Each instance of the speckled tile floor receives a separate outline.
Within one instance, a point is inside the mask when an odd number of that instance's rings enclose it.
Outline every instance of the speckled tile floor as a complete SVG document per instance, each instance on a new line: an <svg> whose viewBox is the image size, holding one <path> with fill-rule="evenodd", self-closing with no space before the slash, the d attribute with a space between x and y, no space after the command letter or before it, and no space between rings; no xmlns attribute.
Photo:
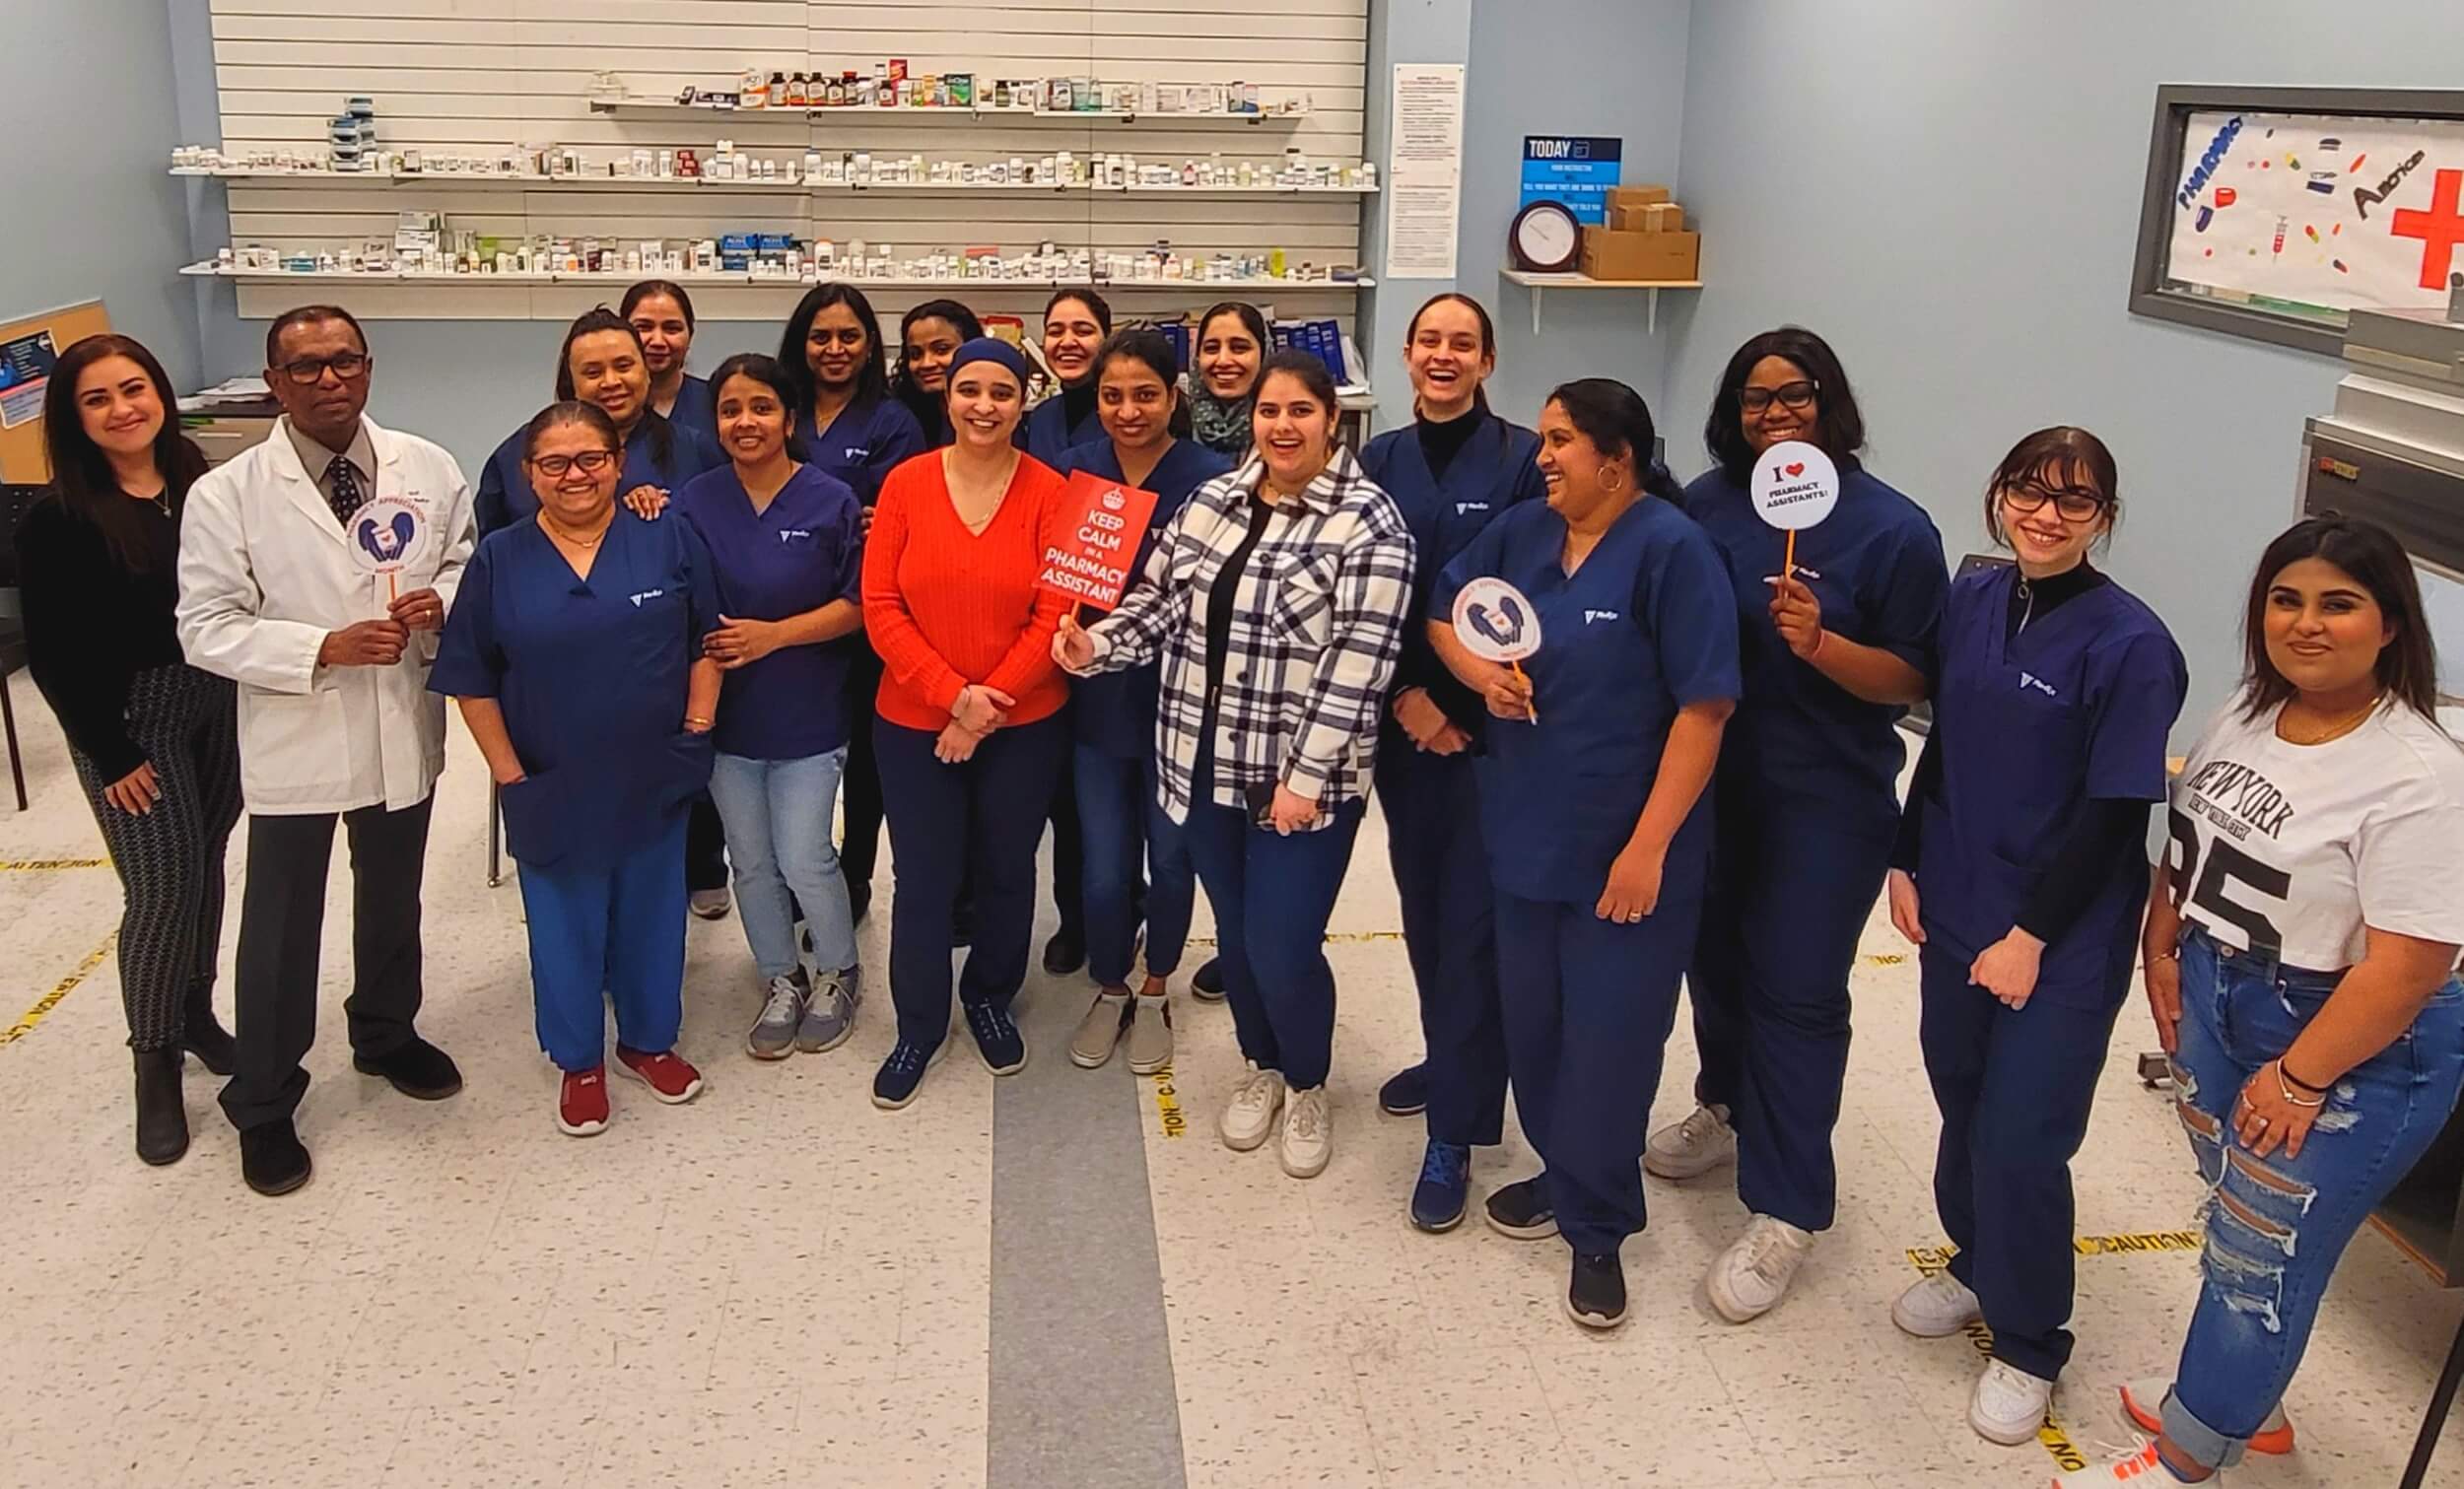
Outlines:
<svg viewBox="0 0 2464 1489"><path fill-rule="evenodd" d="M457 727L429 857L427 1032L461 1060L468 1085L453 1102L422 1107L349 1072L337 1006L349 973L343 897L327 925L327 1017L302 1120L319 1169L308 1189L275 1202L245 1192L210 1076L190 1065L191 1155L160 1172L133 1158L115 965L104 954L0 1055L0 1397L10 1404L0 1482L31 1486L472 1486L1111 1484L1096 1441L1083 1477L1005 1469L993 1357L993 1081L956 1050L905 1114L874 1112L865 1085L890 1037L879 925L863 932L875 994L842 1050L761 1067L739 1052L756 993L735 922L694 925L685 1047L711 1080L698 1104L665 1110L621 1087L610 1131L576 1143L551 1126L552 1076L532 1044L517 891L484 885L484 776ZM1652 1188L1653 1228L1626 1249L1636 1318L1610 1338L1581 1336L1560 1313L1561 1252L1466 1227L1423 1237L1402 1215L1420 1150L1418 1125L1375 1114L1375 1085L1420 1048L1375 812L1334 925L1341 989L1334 1166L1305 1184L1212 1137L1237 1055L1222 1008L1183 1002L1178 1065L1163 1079L1075 1071L1058 1046L1082 989L1034 975L1027 1002L1041 1041L1022 1083L1108 1078L1136 1110L1147 1171L1154 1274L1119 1277L1160 1298L1172 1369L1122 1411L1174 1413L1191 1489L1493 1484L1914 1489L2043 1484L2054 1464L2044 1448L1993 1449L1964 1426L1970 1346L1900 1337L1886 1315L1915 1248L1938 1245L1927 1184L1936 1121L1915 1050L1915 970L1879 917L1869 931L1841 1153L1846 1204L1786 1305L1743 1330L1717 1321L1699 1274L1744 1219L1724 1181ZM2388 1242L2366 1231L2345 1259L2292 1401L2304 1449L2230 1479L2264 1489L2392 1485L2464 1301L2438 1291ZM108 869L20 865L101 855L49 714L22 673L12 679L34 808L0 819L0 1026L44 1001L104 947L118 911ZM2083 1260L2078 1353L2056 1413L2082 1448L2125 1441L2110 1384L2171 1360L2197 1285L2194 1255L2158 1252ZM2079 1176L2083 1234L2152 1233L2185 1227L2198 1193L2166 1107L2132 1078L2145 1023L2126 1013ZM1681 1018L1657 1115L1679 1117L1694 1058ZM1475 1190L1530 1172L1529 1150L1516 1138L1477 1161ZM2443 1449L2431 1482L2464 1486L2463 1432ZM1105 1347L1101 1335L1053 1342L1056 1361Z"/></svg>

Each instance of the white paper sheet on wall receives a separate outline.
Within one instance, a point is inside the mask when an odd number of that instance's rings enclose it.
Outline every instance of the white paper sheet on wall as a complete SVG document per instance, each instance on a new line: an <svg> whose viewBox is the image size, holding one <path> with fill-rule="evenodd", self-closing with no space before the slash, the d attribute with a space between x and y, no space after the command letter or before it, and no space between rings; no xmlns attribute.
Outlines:
<svg viewBox="0 0 2464 1489"><path fill-rule="evenodd" d="M1393 134L1388 168L1386 256L1382 274L1389 279L1453 279L1456 272L1461 186L1465 67L1460 64L1398 64L1394 69L1392 108Z"/></svg>

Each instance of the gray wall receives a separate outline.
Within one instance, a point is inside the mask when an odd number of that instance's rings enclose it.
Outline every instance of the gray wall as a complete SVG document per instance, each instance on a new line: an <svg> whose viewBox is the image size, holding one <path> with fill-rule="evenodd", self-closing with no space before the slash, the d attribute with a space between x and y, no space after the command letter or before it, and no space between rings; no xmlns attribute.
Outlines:
<svg viewBox="0 0 2464 1489"><path fill-rule="evenodd" d="M100 297L115 328L148 344L180 387L192 386L201 363L192 295L174 273L189 230L178 184L165 173L175 138L171 40L164 0L16 0L6 7L7 30L0 37L0 89L14 129L0 160L0 319Z"/></svg>
<svg viewBox="0 0 2464 1489"><path fill-rule="evenodd" d="M2229 692L2237 673L2236 613L2249 571L2265 542L2291 520L2301 420L2331 404L2339 362L2130 316L2124 311L2155 89L2160 82L2455 87L2464 50L2464 8L2449 0L2375 0L2354 7L2281 0L2081 0L2039 7L1907 0L1846 8L1816 0L1706 0L1693 10L1685 94L1682 196L1703 221L1710 287L1685 314L1671 368L1671 463L1682 476L1702 467L1699 418L1724 360L1747 335L1785 320L1814 325L1839 348L1869 421L1874 469L1929 506L1952 554L1982 549L1981 481L2018 436L2051 422L2081 423L2104 436L2120 461L2126 514L2110 567L2167 619L2192 665L2188 729ZM2450 679L2464 660L2464 608L2454 586L2439 586Z"/></svg>

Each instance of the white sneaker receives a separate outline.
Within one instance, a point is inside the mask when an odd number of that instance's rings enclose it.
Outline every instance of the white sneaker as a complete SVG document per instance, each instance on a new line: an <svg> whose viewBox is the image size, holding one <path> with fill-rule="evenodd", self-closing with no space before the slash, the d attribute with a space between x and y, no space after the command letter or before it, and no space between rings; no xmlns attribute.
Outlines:
<svg viewBox="0 0 2464 1489"><path fill-rule="evenodd" d="M1743 1323L1760 1317L1780 1302L1814 1242L1812 1234L1770 1216L1755 1214L1745 1235L1714 1260L1705 1282L1715 1309L1731 1322Z"/></svg>
<svg viewBox="0 0 2464 1489"><path fill-rule="evenodd" d="M1892 1322L1904 1332L1919 1338L1941 1338L1956 1333L1982 1318L1981 1302L1973 1292L1946 1270L1922 1280L1905 1290L1891 1307Z"/></svg>
<svg viewBox="0 0 2464 1489"><path fill-rule="evenodd" d="M1675 1181L1693 1179L1736 1159L1737 1136L1726 1106L1699 1106L1681 1121L1650 1134L1643 1159L1644 1168L1654 1176Z"/></svg>
<svg viewBox="0 0 2464 1489"><path fill-rule="evenodd" d="M2171 1486L2179 1482L2169 1467L2161 1460L2156 1443L2143 1440L2141 1447L2124 1457L2056 1475L2051 1481L2052 1489L2111 1489L2125 1484L2135 1489L2154 1489L2157 1486ZM2202 1483L2219 1484L2224 1475L2218 1471Z"/></svg>
<svg viewBox="0 0 2464 1489"><path fill-rule="evenodd" d="M2048 1410L2054 1387L2052 1382L2033 1377L1998 1359L1988 1361L1972 1393L1968 1414L1971 1427L1986 1440L2006 1446L2017 1446L2034 1440Z"/></svg>
<svg viewBox="0 0 2464 1489"><path fill-rule="evenodd" d="M1288 1175L1301 1179L1314 1178L1326 1169L1332 1154L1331 1114L1324 1085L1318 1087L1291 1091L1284 1115L1279 1153L1281 1166Z"/></svg>
<svg viewBox="0 0 2464 1489"><path fill-rule="evenodd" d="M1273 1130L1275 1118L1284 1102L1285 1084L1279 1072L1262 1070L1254 1061L1248 1064L1249 1073L1237 1086L1219 1120L1219 1132L1226 1146L1236 1151L1251 1151L1262 1145Z"/></svg>

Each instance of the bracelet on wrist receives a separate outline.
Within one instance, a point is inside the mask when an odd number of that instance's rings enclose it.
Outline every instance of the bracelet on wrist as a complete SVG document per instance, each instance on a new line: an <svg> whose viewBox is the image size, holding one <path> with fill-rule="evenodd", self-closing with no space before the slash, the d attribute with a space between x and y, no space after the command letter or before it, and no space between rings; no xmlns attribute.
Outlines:
<svg viewBox="0 0 2464 1489"><path fill-rule="evenodd" d="M2281 1076L2293 1086L2308 1093L2324 1095L2330 1088L2308 1082L2298 1077L2293 1076L2284 1058L2280 1056L2276 1062L2277 1068Z"/></svg>
<svg viewBox="0 0 2464 1489"><path fill-rule="evenodd" d="M2286 1073L2280 1060L2273 1063L2280 1096L2288 1105L2304 1110L2315 1110L2324 1107L2326 1099L2324 1093L2318 1093L2312 1100L2303 1100L2294 1094L2294 1084Z"/></svg>

